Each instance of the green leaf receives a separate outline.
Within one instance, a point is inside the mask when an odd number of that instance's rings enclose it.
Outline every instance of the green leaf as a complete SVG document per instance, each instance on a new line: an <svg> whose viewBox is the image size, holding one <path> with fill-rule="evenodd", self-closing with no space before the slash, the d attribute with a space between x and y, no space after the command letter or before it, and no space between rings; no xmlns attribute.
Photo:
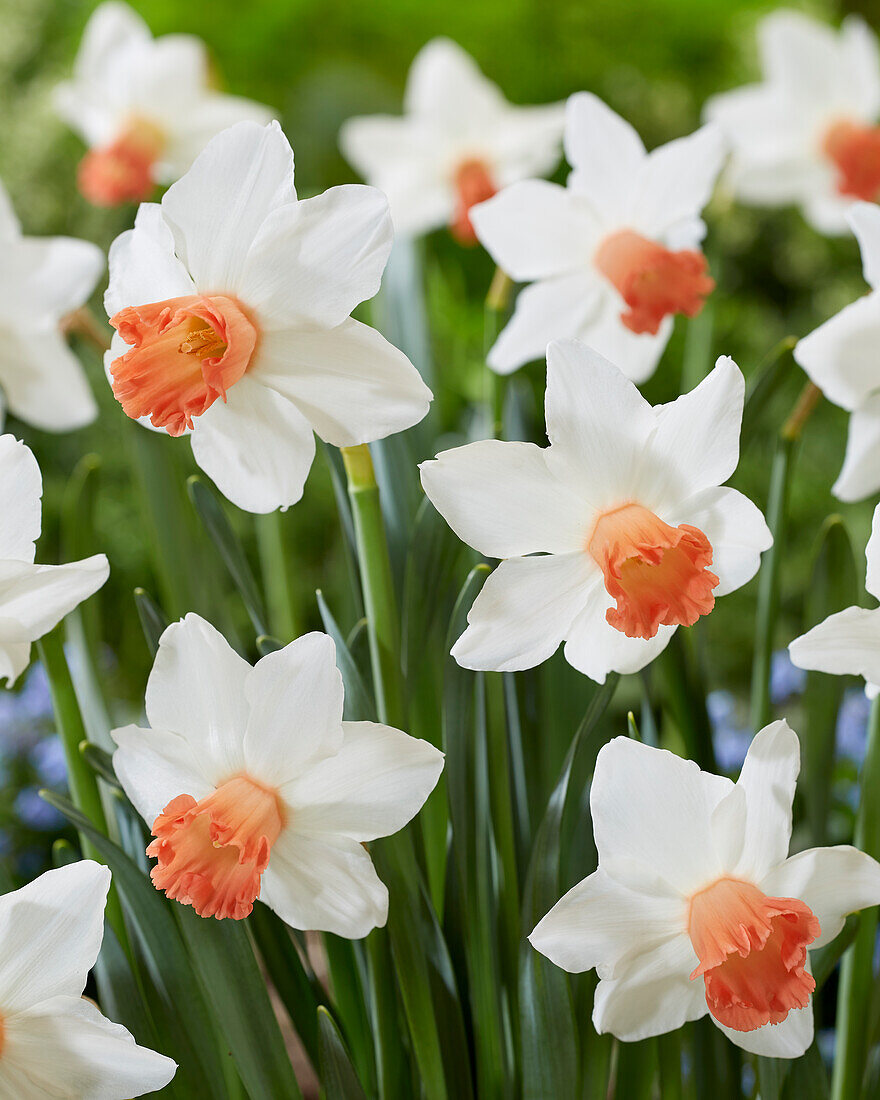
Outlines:
<svg viewBox="0 0 880 1100"><path fill-rule="evenodd" d="M341 632L320 590L316 590L316 598L324 629L335 643L337 665L342 675L344 687L344 719L350 721L376 721L376 708L359 669Z"/></svg>
<svg viewBox="0 0 880 1100"><path fill-rule="evenodd" d="M522 1044L523 1093L527 1100L536 1100L548 1096L577 1096L579 1088L579 1039L568 975L539 954L524 939L521 964L520 1021ZM596 691L572 742L536 836L524 893L523 912L523 931L525 937L560 897L561 827L575 758L581 749L594 761L602 742L600 722L617 687L619 675L612 673Z"/></svg>
<svg viewBox="0 0 880 1100"><path fill-rule="evenodd" d="M276 652L284 647L283 643L275 637L268 635L259 635L256 639L256 645L260 658L269 654L269 653Z"/></svg>
<svg viewBox="0 0 880 1100"><path fill-rule="evenodd" d="M366 1100L366 1094L358 1078L338 1029L332 1017L324 1006L317 1008L317 1024L320 1058L321 1081L327 1100Z"/></svg>
<svg viewBox="0 0 880 1100"><path fill-rule="evenodd" d="M86 835L112 873L114 886L120 896L129 926L137 940L160 999L160 1013L174 1044L168 1051L180 1064L197 1062L199 1069L190 1076L205 1083L193 1096L211 1100L227 1095L214 1032L199 985L171 912L171 908L149 879L123 851L95 828L89 820L66 799L51 792L41 792L44 799L66 816L76 828Z"/></svg>
<svg viewBox="0 0 880 1100"><path fill-rule="evenodd" d="M755 438L762 422L762 415L775 394L779 391L794 367L794 360L791 353L797 341L795 336L787 336L773 349L750 377L746 390L742 421L741 450Z"/></svg>
<svg viewBox="0 0 880 1100"><path fill-rule="evenodd" d="M106 782L117 789L122 789L113 767L112 755L100 746L86 740L81 742L79 746L80 754L92 770Z"/></svg>
<svg viewBox="0 0 880 1100"><path fill-rule="evenodd" d="M829 1100L829 1084L828 1077L822 1057L815 1040L802 1057L792 1061L783 1090L783 1100ZM876 1094L868 1093L869 1097Z"/></svg>
<svg viewBox="0 0 880 1100"><path fill-rule="evenodd" d="M164 613L143 588L139 587L134 590L134 597L139 619L148 648L153 656L157 653L161 636L168 625L168 621Z"/></svg>
<svg viewBox="0 0 880 1100"><path fill-rule="evenodd" d="M854 941L858 932L861 915L857 913L848 916L842 930L832 941L821 948L810 953L810 964L817 992L823 987L843 954Z"/></svg>
<svg viewBox="0 0 880 1100"><path fill-rule="evenodd" d="M217 549L245 605L257 635L267 635L269 631L266 625L267 617L263 601L240 541L234 531L219 500L203 479L196 474L187 479L187 487L191 501L206 530Z"/></svg>
<svg viewBox="0 0 880 1100"><path fill-rule="evenodd" d="M301 1095L269 997L267 986L258 966L245 924L241 921L207 919L198 916L189 906L177 905L176 910L177 921L206 994L231 1052L235 1066L251 1100L300 1100Z"/></svg>

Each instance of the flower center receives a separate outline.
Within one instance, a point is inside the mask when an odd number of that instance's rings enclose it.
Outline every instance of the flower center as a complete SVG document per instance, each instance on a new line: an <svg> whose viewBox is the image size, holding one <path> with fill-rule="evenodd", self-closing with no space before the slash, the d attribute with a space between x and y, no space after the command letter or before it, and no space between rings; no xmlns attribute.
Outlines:
<svg viewBox="0 0 880 1100"><path fill-rule="evenodd" d="M880 193L880 127L862 125L849 120L842 120L832 125L825 134L822 146L824 154L837 168L837 190L841 195L869 201L875 201Z"/></svg>
<svg viewBox="0 0 880 1100"><path fill-rule="evenodd" d="M128 123L117 138L107 145L90 150L79 164L78 182L82 195L95 205L110 206L125 202L139 202L149 198L154 187L153 166L161 155L166 143L164 132L152 122L146 119L134 117Z"/></svg>
<svg viewBox="0 0 880 1100"><path fill-rule="evenodd" d="M615 287L629 308L620 314L622 323L633 332L656 334L664 316L679 313L692 317L701 311L705 298L714 288L715 282L707 273L707 262L702 253L696 250L671 251L658 243L629 230L622 230L607 237L602 241L595 255L595 266Z"/></svg>
<svg viewBox="0 0 880 1100"><path fill-rule="evenodd" d="M807 1007L816 982L805 970L808 946L820 933L820 923L806 904L797 899L767 897L753 884L723 877L690 899L688 932L700 963L690 976L692 980L703 975L709 1012L724 1026L739 1031L751 1031L768 1024L780 1024L792 1009Z"/></svg>
<svg viewBox="0 0 880 1100"><path fill-rule="evenodd" d="M588 541L587 550L603 571L606 589L616 601L616 607L606 611L607 623L629 636L647 639L655 636L660 626L691 625L714 608L713 591L720 579L707 568L712 563L713 551L708 539L698 528L684 524L672 528L648 509L636 503L628 503L601 514Z"/></svg>
<svg viewBox="0 0 880 1100"><path fill-rule="evenodd" d="M164 428L174 437L193 426L193 418L203 414L219 396L225 401L227 390L245 374L257 340L257 331L236 300L227 297L194 295L123 309L109 321L131 348L110 365L113 392L126 414L135 419L148 415L154 427Z"/></svg>
<svg viewBox="0 0 880 1100"><path fill-rule="evenodd" d="M186 793L173 799L156 818L152 828L155 838L145 851L159 860L150 873L153 884L170 898L191 906L203 917L242 919L249 915L260 892L261 876L268 864L271 850L284 824L284 814L276 792L241 774L224 783L207 797L198 802Z"/></svg>
<svg viewBox="0 0 880 1100"><path fill-rule="evenodd" d="M477 159L471 159L460 163L454 174L454 185L456 193L456 206L450 225L450 231L459 243L466 245L474 245L478 241L470 219L470 211L473 206L493 197L497 190L488 166L484 162Z"/></svg>

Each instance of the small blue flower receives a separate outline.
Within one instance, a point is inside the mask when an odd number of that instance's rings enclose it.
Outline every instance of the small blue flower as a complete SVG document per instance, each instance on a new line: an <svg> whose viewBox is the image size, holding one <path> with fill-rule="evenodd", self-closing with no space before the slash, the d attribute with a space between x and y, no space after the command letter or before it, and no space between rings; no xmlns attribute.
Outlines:
<svg viewBox="0 0 880 1100"><path fill-rule="evenodd" d="M723 772L736 772L741 768L752 739L752 731L738 719L736 698L730 692L719 690L708 693L706 701L708 714L712 727L714 748L717 762Z"/></svg>
<svg viewBox="0 0 880 1100"><path fill-rule="evenodd" d="M867 741L867 732L871 703L861 688L847 688L838 713L836 725L836 744L838 754L859 763L864 759Z"/></svg>
<svg viewBox="0 0 880 1100"><path fill-rule="evenodd" d="M807 675L806 671L793 665L787 648L774 652L771 657L770 678L769 690L771 702L778 705L784 703L795 696L801 695L805 691Z"/></svg>
<svg viewBox="0 0 880 1100"><path fill-rule="evenodd" d="M55 831L64 825L65 819L63 815L41 797L37 787L25 787L17 795L14 802L14 811L23 824L32 829L43 831Z"/></svg>
<svg viewBox="0 0 880 1100"><path fill-rule="evenodd" d="M67 777L67 767L63 749L60 740L57 736L53 735L42 739L35 744L30 753L30 760L41 782L46 786L57 787L66 783Z"/></svg>

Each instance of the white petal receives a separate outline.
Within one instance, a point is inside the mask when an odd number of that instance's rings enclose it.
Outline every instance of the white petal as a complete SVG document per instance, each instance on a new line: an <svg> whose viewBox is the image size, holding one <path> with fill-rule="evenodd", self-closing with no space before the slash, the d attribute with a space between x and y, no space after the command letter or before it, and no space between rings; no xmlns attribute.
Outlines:
<svg viewBox="0 0 880 1100"><path fill-rule="evenodd" d="M808 906L820 922L821 934L809 947L814 950L833 940L840 932L848 914L880 903L880 863L850 845L810 849L796 854L771 871L760 884L762 891L769 896L800 899Z"/></svg>
<svg viewBox="0 0 880 1100"><path fill-rule="evenodd" d="M880 600L880 504L878 504L873 512L871 533L865 550L866 562L866 580L865 584L867 592L876 598Z"/></svg>
<svg viewBox="0 0 880 1100"><path fill-rule="evenodd" d="M447 38L435 38L422 48L414 60L408 75L405 97L405 111L442 129L454 132L456 128L489 120L506 106L506 101L497 87L482 74L475 62L458 44Z"/></svg>
<svg viewBox="0 0 880 1100"><path fill-rule="evenodd" d="M749 1052L760 1056L780 1058L796 1058L801 1056L812 1043L814 1031L813 1010L811 1005L805 1008L792 1010L783 1022L775 1025L769 1024L753 1031L743 1032L727 1028L712 1017L713 1023L736 1045Z"/></svg>
<svg viewBox="0 0 880 1100"><path fill-rule="evenodd" d="M148 719L154 729L173 731L189 742L206 775L217 783L241 771L244 765L242 746L249 710L245 697L245 684L252 667L233 650L217 630L198 615L190 612L185 618L168 626L162 635L147 685L145 704Z"/></svg>
<svg viewBox="0 0 880 1100"><path fill-rule="evenodd" d="M35 550L34 544L41 532L41 507L42 481L39 467L33 454L26 444L18 441L10 434L0 435L0 515L4 516L0 527L0 559L12 559L29 562L33 562Z"/></svg>
<svg viewBox="0 0 880 1100"><path fill-rule="evenodd" d="M595 840L601 864L618 880L637 887L658 877L684 896L712 880L718 871L709 839L712 813L733 785L725 778L701 771L694 762L664 751L619 736L602 747L597 758L590 795Z"/></svg>
<svg viewBox="0 0 880 1100"><path fill-rule="evenodd" d="M875 353L880 334L880 292L875 291L849 305L797 343L793 353L796 360L812 380L831 401L851 411L861 405L870 394L880 386L880 372Z"/></svg>
<svg viewBox="0 0 880 1100"><path fill-rule="evenodd" d="M739 876L751 881L758 881L787 858L792 828L792 806L797 778L800 768L800 749L798 738L785 721L781 720L766 726L754 738L748 750L737 785L746 795L745 833L740 860L735 867L726 869L735 877Z"/></svg>
<svg viewBox="0 0 880 1100"><path fill-rule="evenodd" d="M851 414L850 418L844 463L832 490L837 499L848 502L857 501L875 493L880 486L880 410L880 393L870 397Z"/></svg>
<svg viewBox="0 0 880 1100"><path fill-rule="evenodd" d="M105 309L110 317L126 307L146 304L194 294L196 290L192 278L175 252L174 238L170 227L163 215L163 207L153 203L143 203L139 207L133 228L119 235L111 246L109 254L109 283L104 299Z"/></svg>
<svg viewBox="0 0 880 1100"><path fill-rule="evenodd" d="M118 747L113 755L114 770L127 796L150 828L159 814L173 799L182 794L188 794L198 801L210 794L216 783L224 778L221 771L199 754L191 743L179 734L159 729L145 729L131 725L110 731Z"/></svg>
<svg viewBox="0 0 880 1100"><path fill-rule="evenodd" d="M256 312L262 329L282 329L309 322L328 327L341 323L357 305L377 294L392 244L392 225L387 198L378 189L357 184L330 188L316 197L279 207L266 217L248 254L242 277L242 286L246 288L248 306Z"/></svg>
<svg viewBox="0 0 880 1100"><path fill-rule="evenodd" d="M526 180L503 189L494 197L471 208L470 217L478 237L498 266L516 281L531 281L574 272L586 266L597 244L597 227L595 217L582 197L556 184L541 180Z"/></svg>
<svg viewBox="0 0 880 1100"><path fill-rule="evenodd" d="M638 180L646 155L643 143L633 127L592 93L582 92L570 97L567 104L564 141L566 157L574 170L569 180L569 186L586 195L594 204L598 212L613 224L628 206L634 183Z"/></svg>
<svg viewBox="0 0 880 1100"><path fill-rule="evenodd" d="M69 312L79 307L89 298L104 268L104 253L91 242L65 237L42 238L26 237L14 241L5 248L4 265L0 273L0 313L26 327L49 321L56 322Z"/></svg>
<svg viewBox="0 0 880 1100"><path fill-rule="evenodd" d="M45 873L21 889L5 894L0 899L0 995L6 1018L56 995L79 996L83 991L88 974L98 955L103 937L104 907L111 877L109 869L92 861L84 860Z"/></svg>
<svg viewBox="0 0 880 1100"><path fill-rule="evenodd" d="M390 727L370 722L344 722L344 739L338 753L319 761L281 789L281 794L296 820L296 830L309 834L346 836L362 843L393 834L402 828L416 815L435 786L443 769L444 755L432 745Z"/></svg>
<svg viewBox="0 0 880 1100"><path fill-rule="evenodd" d="M0 381L10 412L24 422L45 431L72 431L94 422L98 413L98 407L81 363L57 328L53 325L34 329L26 333L9 330L0 334Z"/></svg>
<svg viewBox="0 0 880 1100"><path fill-rule="evenodd" d="M670 142L649 154L641 172L641 184L634 203L633 228L656 237L664 236L677 224L694 218L708 203L724 159L725 145L720 128L710 124L687 136Z"/></svg>
<svg viewBox="0 0 880 1100"><path fill-rule="evenodd" d="M860 675L872 683L880 683L880 609L869 610L857 607L851 607L830 616L789 645L789 652L793 663L798 667L838 675Z"/></svg>
<svg viewBox="0 0 880 1100"><path fill-rule="evenodd" d="M11 561L0 562L0 637L5 641L18 642L33 641L41 637L50 630L66 615L103 586L109 574L109 564L105 555L99 554L78 562L54 566Z"/></svg>
<svg viewBox="0 0 880 1100"><path fill-rule="evenodd" d="M198 155L213 136L242 121L248 121L267 126L272 120L273 112L263 105L241 97L202 90L183 114L178 113L173 130L169 135L169 143L155 169L157 178L162 182L172 182L184 174Z"/></svg>
<svg viewBox="0 0 880 1100"><path fill-rule="evenodd" d="M0 679L6 678L6 687L11 688L20 675L30 663L31 651L31 642L13 642L5 640L0 640Z"/></svg>
<svg viewBox="0 0 880 1100"><path fill-rule="evenodd" d="M13 242L21 238L20 225L7 191L0 180L0 238L5 242Z"/></svg>
<svg viewBox="0 0 880 1100"><path fill-rule="evenodd" d="M374 115L350 118L343 123L339 133L339 147L344 157L363 178L377 186L379 177L384 174L397 174L402 165L409 161L412 175L418 171L417 162L431 157L434 143L431 129L408 118L388 115Z"/></svg>
<svg viewBox="0 0 880 1100"><path fill-rule="evenodd" d="M627 307L617 292L609 283L602 288L600 305L591 315L588 322L575 334L577 338L618 367L625 376L638 386L653 375L673 331L674 319L671 315L662 320L656 334L644 333L634 333L622 323L621 316Z"/></svg>
<svg viewBox="0 0 880 1100"><path fill-rule="evenodd" d="M262 900L288 924L297 929L328 931L347 938L362 938L374 928L384 926L387 918L388 892L376 873L369 855L361 843L346 837L327 838L297 833L295 828L281 835L272 850L270 863L262 879Z"/></svg>
<svg viewBox="0 0 880 1100"><path fill-rule="evenodd" d="M264 783L279 786L295 778L318 761L339 751L342 742L343 682L336 664L336 649L331 637L319 632L312 632L296 639L282 649L262 657L246 677L244 691L250 710L244 741L244 754L247 770Z"/></svg>
<svg viewBox="0 0 880 1100"><path fill-rule="evenodd" d="M565 102L545 105L524 107L507 107L495 124L491 137L492 161L499 183L503 185L548 174L553 171L560 161L565 114Z"/></svg>
<svg viewBox="0 0 880 1100"><path fill-rule="evenodd" d="M841 29L841 44L844 63L856 101L860 105L866 119L873 121L880 110L880 55L877 36L864 20L857 15L850 14L845 17Z"/></svg>
<svg viewBox="0 0 880 1100"><path fill-rule="evenodd" d="M218 399L197 421L191 439L194 459L229 500L246 511L263 513L286 508L300 499L314 457L315 445L311 426L294 404L272 389L245 375L228 392L226 404Z"/></svg>
<svg viewBox="0 0 880 1100"><path fill-rule="evenodd" d="M857 202L852 205L847 214L847 219L857 239L861 254L864 278L872 288L876 290L880 281L880 209L875 203Z"/></svg>
<svg viewBox="0 0 880 1100"><path fill-rule="evenodd" d="M253 122L241 122L213 138L196 160L189 172L170 188L162 199L162 211L173 231L177 252L201 293L223 292L237 294L242 287L242 275L247 254L265 220L272 211L296 198L293 180L293 152L277 121L263 128Z"/></svg>
<svg viewBox="0 0 880 1100"><path fill-rule="evenodd" d="M689 974L699 964L688 936L683 934L671 938L658 947L650 949L632 960L624 974L613 979L602 979L596 989L593 1013L593 1023L598 1033L610 1033L623 1041L635 1041L678 1029L686 1022L701 1018L708 1011L702 982L689 980Z"/></svg>
<svg viewBox="0 0 880 1100"><path fill-rule="evenodd" d="M536 552L562 554L584 550L589 536L593 513L575 493L547 468L546 451L530 443L485 440L442 452L433 460L420 465L422 484L427 496L460 538L485 556L500 558L524 556Z"/></svg>
<svg viewBox="0 0 880 1100"><path fill-rule="evenodd" d="M573 554L510 558L500 564L488 578L468 614L468 627L452 648L452 655L461 666L474 669L502 671L515 671L533 667L551 656L565 637L593 585L600 583L597 566L585 552Z"/></svg>
<svg viewBox="0 0 880 1100"><path fill-rule="evenodd" d="M656 947L685 928L687 923L686 903L683 899L631 888L615 881L601 868L569 890L542 919L529 936L530 944L556 964L572 974L601 966L610 971L622 960L651 946Z"/></svg>
<svg viewBox="0 0 880 1100"><path fill-rule="evenodd" d="M507 374L528 362L544 357L549 342L554 339L579 337L585 332L591 331L591 324L601 305L604 295L594 273L590 269L537 282L521 290L517 297L513 315L488 353L487 364L498 373Z"/></svg>
<svg viewBox="0 0 880 1100"><path fill-rule="evenodd" d="M782 9L773 12L762 20L758 29L763 69L769 80L807 98L811 95L817 99L829 96L833 99L840 70L838 37L836 31L825 23L800 12Z"/></svg>
<svg viewBox="0 0 880 1100"><path fill-rule="evenodd" d="M831 191L832 181L823 178L823 189L808 197L803 204L803 211L805 219L816 231L827 236L847 236L852 232L846 217L853 204L853 200L847 196L841 196L835 191Z"/></svg>
<svg viewBox="0 0 880 1100"><path fill-rule="evenodd" d="M551 469L562 477L562 461L569 476L577 478L578 490L597 508L631 499L645 446L656 424L652 408L619 369L591 348L576 341L554 340L547 348L548 369L545 402L547 432L552 445L548 460Z"/></svg>
<svg viewBox="0 0 880 1100"><path fill-rule="evenodd" d="M254 379L281 394L296 406L321 438L336 446L351 446L380 439L408 428L421 421L427 413L432 395L414 366L404 354L372 328L349 317L334 329L296 329L264 333L252 372Z"/></svg>
<svg viewBox="0 0 880 1100"><path fill-rule="evenodd" d="M711 373L702 380L696 388L671 403L655 408L656 426L650 445L643 491L648 500L662 499L665 493L672 499L681 500L704 489L721 485L733 474L739 460L739 444L745 387L742 373L732 359L722 355Z"/></svg>
<svg viewBox="0 0 880 1100"><path fill-rule="evenodd" d="M169 1083L178 1068L171 1059L137 1044L125 1028L106 1019L94 1005L79 997L59 996L5 1021L4 1061L0 1064L0 1088L11 1089L5 1094L19 1098L66 1097L86 1097L90 1100L120 1100L157 1091Z"/></svg>
<svg viewBox="0 0 880 1100"><path fill-rule="evenodd" d="M628 674L640 671L665 649L676 627L661 626L652 639L631 638L607 623L606 612L616 604L601 579L591 590L588 599L568 631L564 653L566 659L574 668L602 684L610 671Z"/></svg>
<svg viewBox="0 0 880 1100"><path fill-rule="evenodd" d="M108 56L123 49L131 43L146 44L153 40L146 22L126 3L110 1L98 5L86 24L74 66L76 76L87 80L100 74Z"/></svg>
<svg viewBox="0 0 880 1100"><path fill-rule="evenodd" d="M721 487L702 491L662 516L672 527L685 523L699 528L709 540L713 553L710 569L719 577L719 584L712 592L718 598L743 586L757 573L760 563L760 555L772 545L772 536L761 511L743 494L729 487Z"/></svg>

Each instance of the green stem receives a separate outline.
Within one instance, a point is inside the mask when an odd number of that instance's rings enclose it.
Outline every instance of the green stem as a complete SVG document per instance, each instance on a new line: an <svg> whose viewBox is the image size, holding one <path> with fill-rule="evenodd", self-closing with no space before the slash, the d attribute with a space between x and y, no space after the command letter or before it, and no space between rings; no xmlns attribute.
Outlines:
<svg viewBox="0 0 880 1100"><path fill-rule="evenodd" d="M484 317L484 359L487 359L490 350L495 341L508 308L513 287L513 282L501 268L496 268L485 302ZM503 438L503 417L507 378L490 369L488 373L489 397L489 420L492 437L498 439Z"/></svg>
<svg viewBox="0 0 880 1100"><path fill-rule="evenodd" d="M254 516L262 575L270 629L274 636L286 643L296 637L297 633L293 594L287 567L283 525L284 515L280 511Z"/></svg>
<svg viewBox="0 0 880 1100"><path fill-rule="evenodd" d="M387 542L374 468L368 447L361 445L342 450L352 508L366 614L377 709L380 721L400 728L404 720L403 696L401 680L399 623Z"/></svg>
<svg viewBox="0 0 880 1100"><path fill-rule="evenodd" d="M97 777L81 753L80 746L88 740L78 701L63 649L63 622L37 642L40 657L47 674L56 722L66 761L70 794L73 802L102 833L109 835ZM118 897L111 886L106 907L105 914L123 949L130 954L129 942ZM84 857L101 863L105 862L88 839L80 833L79 840Z"/></svg>
<svg viewBox="0 0 880 1100"><path fill-rule="evenodd" d="M837 1007L837 1044L832 1083L832 1100L855 1100L861 1095L867 1057L867 1026L873 986L873 961L878 923L878 911L876 907L862 913L856 940L844 956L841 967ZM866 755L860 779L861 800L856 824L854 844L874 858L880 858L880 804L875 793L880 789L880 700L875 700L872 706Z"/></svg>
<svg viewBox="0 0 880 1100"><path fill-rule="evenodd" d="M660 1095L666 1100L683 1100L684 1094L684 1089L682 1077L682 1054L681 1031L675 1031L658 1037L657 1042L660 1082Z"/></svg>

